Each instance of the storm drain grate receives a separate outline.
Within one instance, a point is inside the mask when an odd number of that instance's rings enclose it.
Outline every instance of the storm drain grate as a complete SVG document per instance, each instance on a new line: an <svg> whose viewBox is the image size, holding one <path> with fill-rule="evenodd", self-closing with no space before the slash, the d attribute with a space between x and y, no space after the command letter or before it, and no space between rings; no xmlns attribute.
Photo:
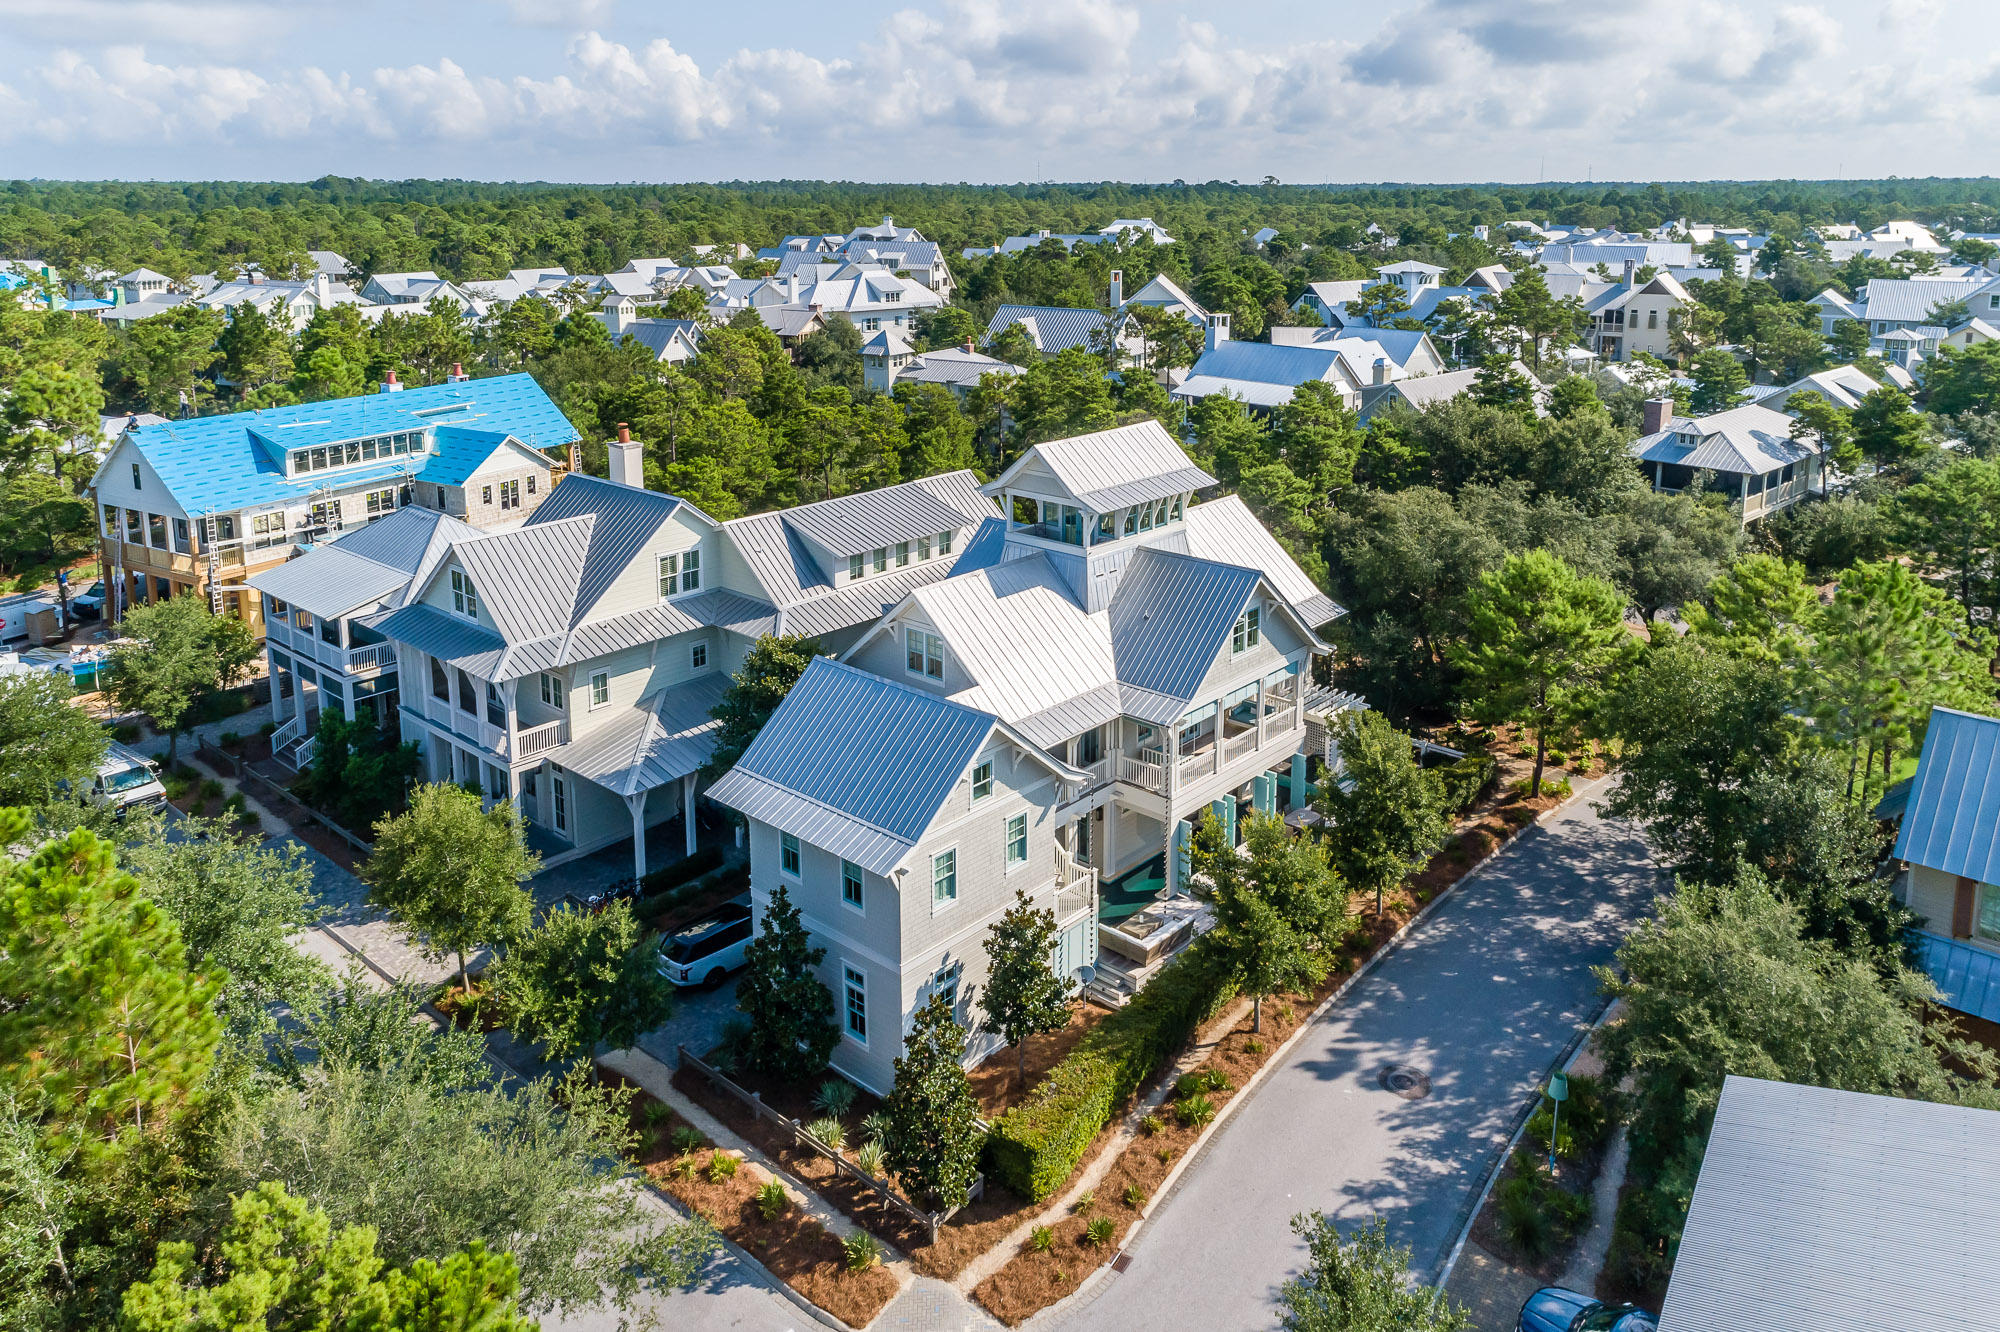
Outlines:
<svg viewBox="0 0 2000 1332"><path fill-rule="evenodd" d="M1405 1064L1391 1064L1383 1068L1378 1075L1378 1082L1382 1088L1406 1100L1413 1101L1424 1099L1431 1093L1431 1080L1421 1069Z"/></svg>

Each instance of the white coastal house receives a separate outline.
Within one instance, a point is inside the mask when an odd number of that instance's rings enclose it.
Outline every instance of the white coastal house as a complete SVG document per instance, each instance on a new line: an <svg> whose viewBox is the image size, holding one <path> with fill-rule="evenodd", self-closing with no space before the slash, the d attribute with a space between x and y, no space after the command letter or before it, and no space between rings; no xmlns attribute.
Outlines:
<svg viewBox="0 0 2000 1332"><path fill-rule="evenodd" d="M1358 699L1308 699L1309 659L1328 650L1316 631L1341 614L1236 498L1194 503L1211 481L1156 422L1036 445L985 489L1007 516L984 527L947 577L910 590L834 661L815 663L742 758L709 792L749 820L753 899L758 913L782 885L827 953L819 974L835 997L844 1032L832 1064L869 1089L886 1090L914 1008L943 991L967 1026L987 967L982 940L1019 891L1056 913L1062 936L1052 967L1121 998L1209 922L1204 907L1178 890L1192 822L1210 810L1234 836L1248 810L1293 810L1305 800L1309 752L1325 758L1324 709L1358 705ZM993 1048L981 1037L968 1058Z"/></svg>

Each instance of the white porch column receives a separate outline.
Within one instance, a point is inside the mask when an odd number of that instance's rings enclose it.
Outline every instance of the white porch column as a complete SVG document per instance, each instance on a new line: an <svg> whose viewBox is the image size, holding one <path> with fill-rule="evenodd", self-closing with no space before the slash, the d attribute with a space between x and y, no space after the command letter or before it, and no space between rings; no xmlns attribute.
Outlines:
<svg viewBox="0 0 2000 1332"><path fill-rule="evenodd" d="M1120 811L1115 799L1104 806L1104 831L1100 870L1100 878L1107 878L1115 874L1118 868L1117 851L1117 831Z"/></svg>
<svg viewBox="0 0 2000 1332"><path fill-rule="evenodd" d="M642 791L634 795L625 797L633 822L635 877L643 879L647 871L645 813L646 793Z"/></svg>
<svg viewBox="0 0 2000 1332"><path fill-rule="evenodd" d="M683 795L683 810L685 833L685 854L692 856L696 849L695 800L696 774L689 774L682 779Z"/></svg>
<svg viewBox="0 0 2000 1332"><path fill-rule="evenodd" d="M287 673L272 660L267 646L267 666L271 684L270 709L274 726L283 726L285 719L282 704L282 690L283 676Z"/></svg>

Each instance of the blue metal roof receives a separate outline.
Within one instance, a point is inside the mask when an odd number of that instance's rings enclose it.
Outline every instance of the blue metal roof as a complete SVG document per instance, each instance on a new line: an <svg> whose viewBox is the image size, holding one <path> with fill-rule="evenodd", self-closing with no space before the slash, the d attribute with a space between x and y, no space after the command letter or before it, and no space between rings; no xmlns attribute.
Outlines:
<svg viewBox="0 0 2000 1332"><path fill-rule="evenodd" d="M278 408L141 425L128 430L123 438L134 444L183 508L193 515L302 500L332 483L342 488L403 475L414 462L425 479L456 485L493 450L489 447L468 463L485 438L511 435L533 448L546 449L578 440L577 431L529 375L514 374ZM424 428L432 429L442 452L424 459L404 458L289 477L282 458L288 450Z"/></svg>
<svg viewBox="0 0 2000 1332"><path fill-rule="evenodd" d="M1330 347L1315 345L1278 345L1229 340L1202 354L1190 372L1189 378L1201 376L1296 386L1302 383L1324 379L1339 353Z"/></svg>
<svg viewBox="0 0 2000 1332"><path fill-rule="evenodd" d="M1935 706L1932 711L1918 767L1894 852L1899 859L1987 883L2000 882L2000 719Z"/></svg>
<svg viewBox="0 0 2000 1332"><path fill-rule="evenodd" d="M1913 931L1919 965L1937 986L1948 1006L1958 1011L1989 1021L2000 1022L2000 956L1965 942L1945 938L1927 931Z"/></svg>
<svg viewBox="0 0 2000 1332"><path fill-rule="evenodd" d="M1263 576L1257 569L1224 564L1149 547L1137 551L1129 561L1109 609L1109 625L1118 681L1185 702L1193 698Z"/></svg>
<svg viewBox="0 0 2000 1332"><path fill-rule="evenodd" d="M815 658L735 767L710 789L710 797L882 874L888 872L919 839L999 721L993 714L966 707L933 694L822 657Z"/></svg>

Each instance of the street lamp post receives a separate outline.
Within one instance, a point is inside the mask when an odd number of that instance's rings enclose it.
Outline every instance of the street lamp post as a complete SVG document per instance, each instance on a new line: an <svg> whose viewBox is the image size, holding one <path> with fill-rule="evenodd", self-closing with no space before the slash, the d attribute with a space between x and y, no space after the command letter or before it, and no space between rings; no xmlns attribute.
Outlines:
<svg viewBox="0 0 2000 1332"><path fill-rule="evenodd" d="M1552 1177L1555 1171L1556 1145L1559 1128L1561 1106L1569 1096L1566 1073L1559 1071L1552 1074L1548 1086L1547 1093L1553 1104L1549 1151L1549 1167Z"/></svg>

